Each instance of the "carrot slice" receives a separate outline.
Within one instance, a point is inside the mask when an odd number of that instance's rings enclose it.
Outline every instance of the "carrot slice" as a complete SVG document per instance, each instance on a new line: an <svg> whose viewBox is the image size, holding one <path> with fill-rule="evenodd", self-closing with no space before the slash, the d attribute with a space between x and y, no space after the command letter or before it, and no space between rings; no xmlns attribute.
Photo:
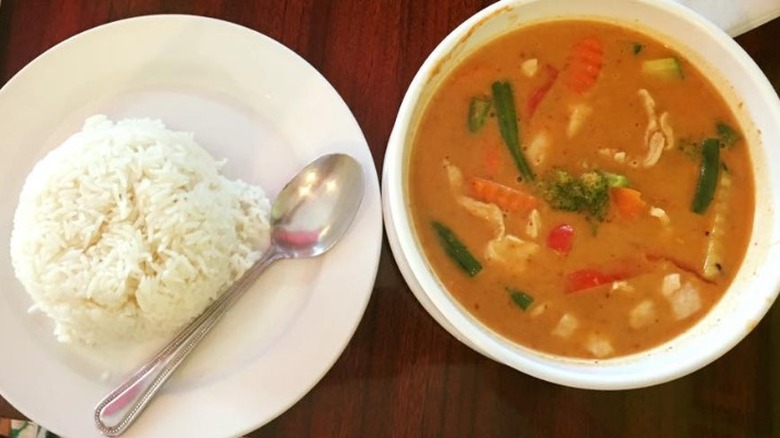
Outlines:
<svg viewBox="0 0 780 438"><path fill-rule="evenodd" d="M613 187L612 190L613 199L616 207L621 216L629 219L633 219L637 217L646 209L646 205L645 201L641 199L641 193L637 190L625 187Z"/></svg>
<svg viewBox="0 0 780 438"><path fill-rule="evenodd" d="M602 69L604 61L604 53L602 44L596 37L587 37L575 44L572 48L568 61L566 82L568 87L577 93L584 94L590 90L595 84Z"/></svg>
<svg viewBox="0 0 780 438"><path fill-rule="evenodd" d="M524 192L487 179L476 177L468 177L467 181L471 196L480 201L487 203L493 203L506 212L520 212L527 214L537 206L538 202L537 198L529 194Z"/></svg>

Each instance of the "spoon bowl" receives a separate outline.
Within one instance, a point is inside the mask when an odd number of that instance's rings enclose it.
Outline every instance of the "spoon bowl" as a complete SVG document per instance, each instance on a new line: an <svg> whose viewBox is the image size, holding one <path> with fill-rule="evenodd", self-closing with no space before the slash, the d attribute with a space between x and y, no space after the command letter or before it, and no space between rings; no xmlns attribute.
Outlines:
<svg viewBox="0 0 780 438"><path fill-rule="evenodd" d="M302 169L281 191L274 202L271 212L271 243L264 255L224 292L198 317L187 326L155 356L101 401L95 408L94 417L96 426L105 436L119 436L133 423L172 374L211 330L230 307L256 279L263 271L277 261L284 259L315 257L324 253L333 247L347 231L357 212L364 193L362 168L356 160L346 154L329 154L321 157Z"/></svg>
<svg viewBox="0 0 780 438"><path fill-rule="evenodd" d="M352 217L360 204L363 192L363 183L362 170L359 164L349 156L341 154L331 154L317 159L295 176L278 195L271 210L272 241L278 250L296 258L317 256L330 249L348 229Z"/></svg>

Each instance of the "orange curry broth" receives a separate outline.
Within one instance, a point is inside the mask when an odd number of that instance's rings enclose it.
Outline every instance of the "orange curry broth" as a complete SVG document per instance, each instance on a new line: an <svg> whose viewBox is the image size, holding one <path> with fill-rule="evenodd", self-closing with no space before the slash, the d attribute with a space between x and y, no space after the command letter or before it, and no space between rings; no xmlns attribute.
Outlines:
<svg viewBox="0 0 780 438"><path fill-rule="evenodd" d="M486 326L514 342L545 352L574 357L595 357L587 342L595 336L608 341L612 350L594 355L603 357L620 356L651 348L683 332L701 319L723 294L741 263L749 240L754 208L754 185L746 143L740 139L732 148L721 148L720 159L727 166L732 182L726 202L720 274L706 281L702 276L703 262L715 215L717 196L703 216L690 212L700 166L700 155L687 154L679 148L687 141L715 137L715 122L724 122L740 131L732 113L711 84L687 60L650 37L614 25L585 21L541 23L509 34L485 46L465 60L440 86L423 113L409 161L410 211L424 252L439 279L459 303ZM670 220L668 225L645 211L633 220L618 215L612 201L604 221L587 220L584 214L554 210L541 198L537 206L542 224L536 239L526 235L526 214L504 213L507 233L540 245L523 269L485 258L485 246L494 234L486 220L465 210L452 193L443 162L446 158L466 176L477 176L538 195L535 185L523 182L499 132L494 106L483 128L471 134L467 122L469 103L473 96L490 97L492 82L506 79L512 84L522 148L540 131L546 131L550 140L543 162L530 164L538 179L552 168L563 168L577 175L590 168L626 175L648 206L663 208ZM637 90L646 88L654 100L657 114L668 112L676 143L651 168L632 167L603 152L604 147L624 151L628 157L644 157L648 116ZM603 44L604 62L593 89L581 96L572 91L564 80L570 51L579 40L594 36ZM702 307L681 321L674 317L671 303L660 291L664 276L674 272L697 289ZM452 229L484 268L471 278L446 254L430 222L439 221ZM566 293L566 275L585 268L626 274L630 292L609 284L583 291ZM641 71L642 61L678 57L684 78L661 78ZM551 229L564 223L574 227L573 248L562 256L547 247L546 239ZM561 71L530 120L526 105L530 95L547 80L544 68L547 63ZM580 130L570 139L566 133L570 109L580 101L593 110ZM629 314L638 304L649 299L653 304L652 322L636 329L629 322ZM570 336L553 335L563 314L573 315L580 323ZM535 299L524 312L510 298L507 287L525 291ZM540 69L531 78L520 69L524 61L536 57ZM642 51L634 53L635 43L642 44ZM497 170L494 157L500 158Z"/></svg>

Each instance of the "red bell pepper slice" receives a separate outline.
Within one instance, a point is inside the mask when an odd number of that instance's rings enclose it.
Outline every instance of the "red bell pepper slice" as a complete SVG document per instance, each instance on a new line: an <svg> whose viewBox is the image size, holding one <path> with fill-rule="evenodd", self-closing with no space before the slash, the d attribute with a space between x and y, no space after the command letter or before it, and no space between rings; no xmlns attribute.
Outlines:
<svg viewBox="0 0 780 438"><path fill-rule="evenodd" d="M526 109L529 118L534 114L539 105L552 87L557 77L559 72L556 68L549 64L544 65L544 71L547 76L546 81L538 88L532 92L527 101L526 105Z"/></svg>
<svg viewBox="0 0 780 438"><path fill-rule="evenodd" d="M607 273L594 269L584 269L567 274L567 291L569 293L582 291L594 288L606 284L625 279L627 276L621 273Z"/></svg>
<svg viewBox="0 0 780 438"><path fill-rule="evenodd" d="M547 238L547 246L560 255L567 255L571 250L573 245L574 229L571 225L565 224L558 226L551 230Z"/></svg>

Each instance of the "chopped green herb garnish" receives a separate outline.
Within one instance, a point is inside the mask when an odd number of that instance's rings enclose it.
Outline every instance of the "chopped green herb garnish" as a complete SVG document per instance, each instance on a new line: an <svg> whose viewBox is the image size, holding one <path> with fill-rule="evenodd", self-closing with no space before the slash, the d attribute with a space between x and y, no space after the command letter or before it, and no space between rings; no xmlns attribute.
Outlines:
<svg viewBox="0 0 780 438"><path fill-rule="evenodd" d="M636 42L632 44L632 53L635 55L637 55L641 53L644 48L644 45Z"/></svg>
<svg viewBox="0 0 780 438"><path fill-rule="evenodd" d="M522 291L512 288L508 288L507 290L511 298L515 305L516 305L524 311L530 307L534 300L532 296Z"/></svg>
<svg viewBox="0 0 780 438"><path fill-rule="evenodd" d="M468 122L469 132L475 133L483 127L492 107L492 99L477 97L472 97L469 104Z"/></svg>
<svg viewBox="0 0 780 438"><path fill-rule="evenodd" d="M479 273L482 269L482 265L476 260L466 247L448 227L438 222L434 221L432 225L438 235L440 243L445 251L450 257L454 261L459 265L468 276L473 277Z"/></svg>
<svg viewBox="0 0 780 438"><path fill-rule="evenodd" d="M583 213L599 221L603 220L609 205L609 180L606 173L596 170L590 170L576 177L563 169L553 169L547 173L539 185L539 189L544 200L554 209L566 211Z"/></svg>
<svg viewBox="0 0 780 438"><path fill-rule="evenodd" d="M740 140L740 135L730 126L724 123L720 122L716 124L717 135L721 145L727 148L732 147L736 142Z"/></svg>
<svg viewBox="0 0 780 438"><path fill-rule="evenodd" d="M677 144L677 148L687 157L693 160L698 159L701 155L701 143L690 139L678 139Z"/></svg>
<svg viewBox="0 0 780 438"><path fill-rule="evenodd" d="M503 139L522 177L527 181L533 181L534 175L524 156L520 146L520 137L516 113L513 92L510 84L507 80L503 82L497 81L492 84L493 101L496 108L498 122L500 131Z"/></svg>

